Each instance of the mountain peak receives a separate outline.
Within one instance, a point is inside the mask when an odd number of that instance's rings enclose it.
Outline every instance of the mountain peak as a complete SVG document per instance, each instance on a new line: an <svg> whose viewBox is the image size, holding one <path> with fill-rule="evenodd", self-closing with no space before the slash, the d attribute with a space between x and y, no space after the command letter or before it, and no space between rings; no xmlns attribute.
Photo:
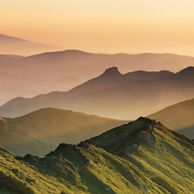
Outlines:
<svg viewBox="0 0 194 194"><path fill-rule="evenodd" d="M15 37L2 34L0 34L0 41L17 41L30 42L26 40L25 39L17 38Z"/></svg>
<svg viewBox="0 0 194 194"><path fill-rule="evenodd" d="M75 149L75 145L63 143L62 143L54 150L56 151L53 151L46 155L49 156L56 155L57 156L62 155L64 153L68 153L66 152L71 151Z"/></svg>
<svg viewBox="0 0 194 194"><path fill-rule="evenodd" d="M106 69L104 73L103 74L103 75L110 76L120 76L121 74L118 69L117 67L113 67Z"/></svg>
<svg viewBox="0 0 194 194"><path fill-rule="evenodd" d="M178 72L178 74L187 73L193 73L194 71L194 66L190 66Z"/></svg>
<svg viewBox="0 0 194 194"><path fill-rule="evenodd" d="M156 142L155 132L156 128L158 130L163 130L164 126L161 124L154 121L156 120L152 120L148 118L141 117L134 121L115 128L98 136L85 141L87 143L92 144L98 147L101 147L107 151L111 152L111 153L115 154L115 153L120 156L124 156L127 152L127 150L133 148L133 146L149 146L154 147Z"/></svg>

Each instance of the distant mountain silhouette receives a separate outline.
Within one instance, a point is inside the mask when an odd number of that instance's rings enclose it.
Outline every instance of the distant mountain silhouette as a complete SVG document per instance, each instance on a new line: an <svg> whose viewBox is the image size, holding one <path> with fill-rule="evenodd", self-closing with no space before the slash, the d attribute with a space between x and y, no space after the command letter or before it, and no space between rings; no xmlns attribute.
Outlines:
<svg viewBox="0 0 194 194"><path fill-rule="evenodd" d="M113 127L126 123L128 121L123 121L105 118L100 117L72 111L53 108L45 108L28 114L24 116L16 118L0 118L0 147L6 148L10 153L17 155L23 155L26 153L41 155L45 154L56 147L59 143L63 142L75 144L81 141L100 134Z"/></svg>
<svg viewBox="0 0 194 194"><path fill-rule="evenodd" d="M14 87L0 78L0 82L5 83L1 87L1 93L6 93L6 96L0 96L0 105L17 96L32 97L41 93L48 93L52 91L67 91L80 84L101 74L104 70L113 66L117 66L122 74L129 72L142 70L147 71L157 71L166 70L176 72L181 70L189 66L194 66L194 57L183 56L172 54L155 54L151 53L137 54L98 54L85 52L77 50L64 50L66 51L50 52L24 57L15 57L10 60L10 56L5 55L0 57L0 66L1 72L5 75L9 75L10 82L14 83ZM23 82L14 78L16 76L20 76L23 80ZM66 79L70 77L74 79ZM17 90L13 89L17 87Z"/></svg>
<svg viewBox="0 0 194 194"><path fill-rule="evenodd" d="M2 34L0 34L0 53L3 54L12 54L25 55L29 55L38 53L48 51L53 51L59 49L59 47L45 44L36 42L33 42L19 38L9 36Z"/></svg>
<svg viewBox="0 0 194 194"><path fill-rule="evenodd" d="M194 99L190 100L189 100L178 103L168 107L149 116L149 118L155 119L158 121L160 121L170 128L171 128L180 132L181 133L182 133L193 139L194 139L194 121L193 117L194 113ZM192 68L190 72L193 70ZM188 70L191 68L187 69Z"/></svg>
<svg viewBox="0 0 194 194"><path fill-rule="evenodd" d="M52 144L44 142L34 138L30 137L24 132L22 132L19 128L15 129L15 125L14 127L7 119L0 118L0 146L5 148L10 152L13 154L20 155L22 155L26 153L26 152L33 153L38 153L41 155L44 153L43 150L48 150L52 149Z"/></svg>
<svg viewBox="0 0 194 194"><path fill-rule="evenodd" d="M12 100L0 107L0 115L7 117L16 117L33 111L41 108L52 107L67 109L113 118L125 119L130 118L132 119L141 115L148 115L174 103L190 98L194 96L194 81L193 77L190 73L194 67L188 68L177 73L176 74L168 71L152 72L138 71L125 74L120 74L117 68L115 67L106 70L103 74L80 85L67 92L54 92L37 96L33 98L16 98Z"/></svg>

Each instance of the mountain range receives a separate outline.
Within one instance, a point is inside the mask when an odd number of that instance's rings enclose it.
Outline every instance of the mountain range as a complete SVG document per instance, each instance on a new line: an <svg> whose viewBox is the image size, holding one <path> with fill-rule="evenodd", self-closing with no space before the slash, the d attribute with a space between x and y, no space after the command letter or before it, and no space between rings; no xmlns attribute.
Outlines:
<svg viewBox="0 0 194 194"><path fill-rule="evenodd" d="M11 153L17 155L23 155L29 153L37 155L44 155L56 147L59 143L64 142L74 144L78 143L81 141L104 132L109 129L127 122L128 121L123 121L105 118L100 117L71 111L51 108L45 108L28 114L21 117L13 118L0 118L0 147L3 147Z"/></svg>
<svg viewBox="0 0 194 194"><path fill-rule="evenodd" d="M194 121L193 117L194 113L194 99L190 99L192 100L187 100L170 106L153 114L147 117L160 121L170 128L179 132L193 139L194 139Z"/></svg>
<svg viewBox="0 0 194 194"><path fill-rule="evenodd" d="M37 42L33 42L23 39L6 35L2 34L0 34L0 53L3 54L8 54L25 55L29 55L36 54L42 52L50 51L54 51L58 49L59 49L59 47L51 45L49 45L42 43Z"/></svg>
<svg viewBox="0 0 194 194"><path fill-rule="evenodd" d="M162 109L170 105L194 97L194 67L189 67L177 73L173 73L168 71L152 72L139 71L126 73L127 74L121 74L115 66L106 70L103 74L80 85L67 92L53 92L36 96L32 98L25 98L19 97L12 100L0 107L0 115L4 117L15 117L23 115L41 108L52 107L65 109L69 109L75 111L84 112L88 114L100 115L100 116L125 120L131 119L131 120L140 116L145 116Z"/></svg>
<svg viewBox="0 0 194 194"><path fill-rule="evenodd" d="M0 163L1 167L0 176L0 193L9 194L17 193L22 194L26 193L31 194L50 194L48 193L57 194L109 194L149 194L180 194L178 193L192 194L194 190L194 172L193 168L194 164L194 142L190 139L165 127L162 124L146 118L140 118L133 122L117 127L98 136L76 145L62 143L53 151L48 154L44 157L35 156L28 154L24 157L14 157L3 149L0 150Z"/></svg>
<svg viewBox="0 0 194 194"><path fill-rule="evenodd" d="M194 57L183 56L172 54L156 54L152 53L132 54L126 54L122 53L116 54L102 54L90 53L77 50L64 50L66 51L48 52L24 57L12 55L0 55L0 75L1 73L0 82L5 84L1 86L1 92L6 95L0 96L0 105L17 96L32 97L41 93L48 93L52 91L67 91L80 84L101 74L104 70L113 66L117 66L122 73L141 70L150 71L155 71L166 70L174 72L180 71L180 70L189 66L194 66ZM3 42L0 46L1 47L5 48ZM9 82L3 81L9 78Z"/></svg>

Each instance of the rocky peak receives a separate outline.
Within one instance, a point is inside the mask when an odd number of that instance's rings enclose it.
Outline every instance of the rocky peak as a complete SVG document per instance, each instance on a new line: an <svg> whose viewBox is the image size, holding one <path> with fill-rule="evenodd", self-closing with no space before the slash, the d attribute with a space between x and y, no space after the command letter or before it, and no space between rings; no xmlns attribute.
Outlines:
<svg viewBox="0 0 194 194"><path fill-rule="evenodd" d="M114 76L120 76L121 74L118 69L117 67L113 67L106 69L104 73L103 72L103 76L109 76L107 77Z"/></svg>
<svg viewBox="0 0 194 194"><path fill-rule="evenodd" d="M192 75L193 77L194 71L194 67L192 66L190 66L186 68L177 73L180 77L180 75L184 76L188 76Z"/></svg>

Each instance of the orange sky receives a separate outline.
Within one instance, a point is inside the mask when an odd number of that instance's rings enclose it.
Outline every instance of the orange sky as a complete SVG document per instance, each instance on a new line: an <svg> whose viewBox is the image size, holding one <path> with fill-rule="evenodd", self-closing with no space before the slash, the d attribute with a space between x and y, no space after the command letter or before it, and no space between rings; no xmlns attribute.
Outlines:
<svg viewBox="0 0 194 194"><path fill-rule="evenodd" d="M194 0L115 0L75 0L35 0L31 1L21 0L10 0L0 1L0 16L1 20L0 25L0 33L35 41L43 42L56 45L61 45L65 49L72 48L95 52L113 53L118 52L136 53L143 52L170 52L194 56Z"/></svg>

